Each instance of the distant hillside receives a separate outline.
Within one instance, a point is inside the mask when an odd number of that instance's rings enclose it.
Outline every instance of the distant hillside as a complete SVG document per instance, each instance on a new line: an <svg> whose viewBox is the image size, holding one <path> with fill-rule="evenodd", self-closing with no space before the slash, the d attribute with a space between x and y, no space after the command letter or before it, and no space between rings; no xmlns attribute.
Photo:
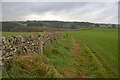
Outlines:
<svg viewBox="0 0 120 80"><path fill-rule="evenodd" d="M27 21L23 23L27 24L27 26L43 26L53 28L61 28L72 29L76 29L83 28L90 27L94 25L93 23L85 22L70 22L56 21Z"/></svg>
<svg viewBox="0 0 120 80"><path fill-rule="evenodd" d="M11 31L11 29L16 28L21 26L22 25L14 22L2 22L2 30L5 31Z"/></svg>
<svg viewBox="0 0 120 80"><path fill-rule="evenodd" d="M87 22L70 22L56 21L13 21L9 22L2 22L2 31L6 31L19 32L36 32L51 31L57 31L55 30L60 31L64 29L77 29L86 28L101 27L111 27L111 25L109 24L98 24Z"/></svg>

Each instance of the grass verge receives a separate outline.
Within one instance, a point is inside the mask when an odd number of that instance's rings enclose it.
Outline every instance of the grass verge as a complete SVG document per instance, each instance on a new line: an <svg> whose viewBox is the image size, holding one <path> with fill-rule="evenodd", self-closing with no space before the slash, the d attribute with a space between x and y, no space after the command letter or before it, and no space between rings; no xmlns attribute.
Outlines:
<svg viewBox="0 0 120 80"><path fill-rule="evenodd" d="M15 55L13 59L9 64L5 65L4 66L2 72L3 72L2 77L5 78L57 78L68 77L72 75L73 74L69 74L72 72L71 68L73 64L72 58L71 57L71 53L73 50L73 45L72 40L68 37L65 38L64 36L59 38L54 42L54 43L46 47L44 47L44 54L45 55L41 56L37 54L27 55Z"/></svg>

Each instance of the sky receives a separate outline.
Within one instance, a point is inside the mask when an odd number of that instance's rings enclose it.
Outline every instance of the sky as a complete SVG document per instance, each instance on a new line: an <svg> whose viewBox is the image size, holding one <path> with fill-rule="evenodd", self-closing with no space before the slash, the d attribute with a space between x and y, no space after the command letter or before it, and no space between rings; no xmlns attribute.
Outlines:
<svg viewBox="0 0 120 80"><path fill-rule="evenodd" d="M2 20L5 21L13 21L30 20L50 20L67 21L71 21L86 22L103 23L118 23L118 2L87 2L11 2L5 1L7 2L2 2Z"/></svg>

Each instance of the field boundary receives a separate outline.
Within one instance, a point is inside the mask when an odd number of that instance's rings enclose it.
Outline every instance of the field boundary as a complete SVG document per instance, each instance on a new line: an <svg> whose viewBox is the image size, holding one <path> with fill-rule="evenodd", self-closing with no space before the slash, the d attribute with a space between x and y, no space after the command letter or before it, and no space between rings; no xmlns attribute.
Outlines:
<svg viewBox="0 0 120 80"><path fill-rule="evenodd" d="M27 55L32 54L38 54L43 55L43 48L44 46L48 46L49 44L53 43L54 39L55 41L57 37L61 35L61 33L57 32L53 33L49 33L37 35L32 35L26 36L28 35L24 36L18 36L6 37L2 37L2 41L1 45L2 49L2 58L3 62L5 62L9 60L10 59L12 59L15 54L29 54Z"/></svg>

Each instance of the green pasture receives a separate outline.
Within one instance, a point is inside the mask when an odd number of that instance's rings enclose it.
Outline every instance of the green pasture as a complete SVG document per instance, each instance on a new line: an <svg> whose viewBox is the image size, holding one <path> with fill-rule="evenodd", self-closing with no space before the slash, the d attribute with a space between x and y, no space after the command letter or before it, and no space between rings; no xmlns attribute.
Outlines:
<svg viewBox="0 0 120 80"><path fill-rule="evenodd" d="M3 67L3 72L2 77L5 78L50 78L74 78L78 77L85 76L85 78L117 78L118 76L118 30L116 29L95 28L94 28L92 29L87 30L71 31L64 31L63 34L67 34L60 37L59 37L51 44L50 45L43 48L43 56L37 55L23 55L15 57L12 62L9 63L8 66ZM2 32L2 36L13 36L24 35L41 34L41 32ZM76 48L72 39L75 39L79 45L80 47L79 51L76 52L74 48Z"/></svg>
<svg viewBox="0 0 120 80"><path fill-rule="evenodd" d="M44 32L2 32L2 36L18 36L29 35L42 34Z"/></svg>
<svg viewBox="0 0 120 80"><path fill-rule="evenodd" d="M108 73L106 73L108 77L117 77L118 73L118 30L116 29L108 29L100 28L97 28L89 30L71 31L63 32L63 33L71 36L76 39L79 44L81 45L85 45L90 49L88 50L89 49L86 50L89 54L90 53L95 56L98 61L100 61L97 63L99 63L104 67L107 72ZM95 62L91 60L87 63L92 63ZM86 59L87 61L87 56ZM85 50L85 48L83 49Z"/></svg>

